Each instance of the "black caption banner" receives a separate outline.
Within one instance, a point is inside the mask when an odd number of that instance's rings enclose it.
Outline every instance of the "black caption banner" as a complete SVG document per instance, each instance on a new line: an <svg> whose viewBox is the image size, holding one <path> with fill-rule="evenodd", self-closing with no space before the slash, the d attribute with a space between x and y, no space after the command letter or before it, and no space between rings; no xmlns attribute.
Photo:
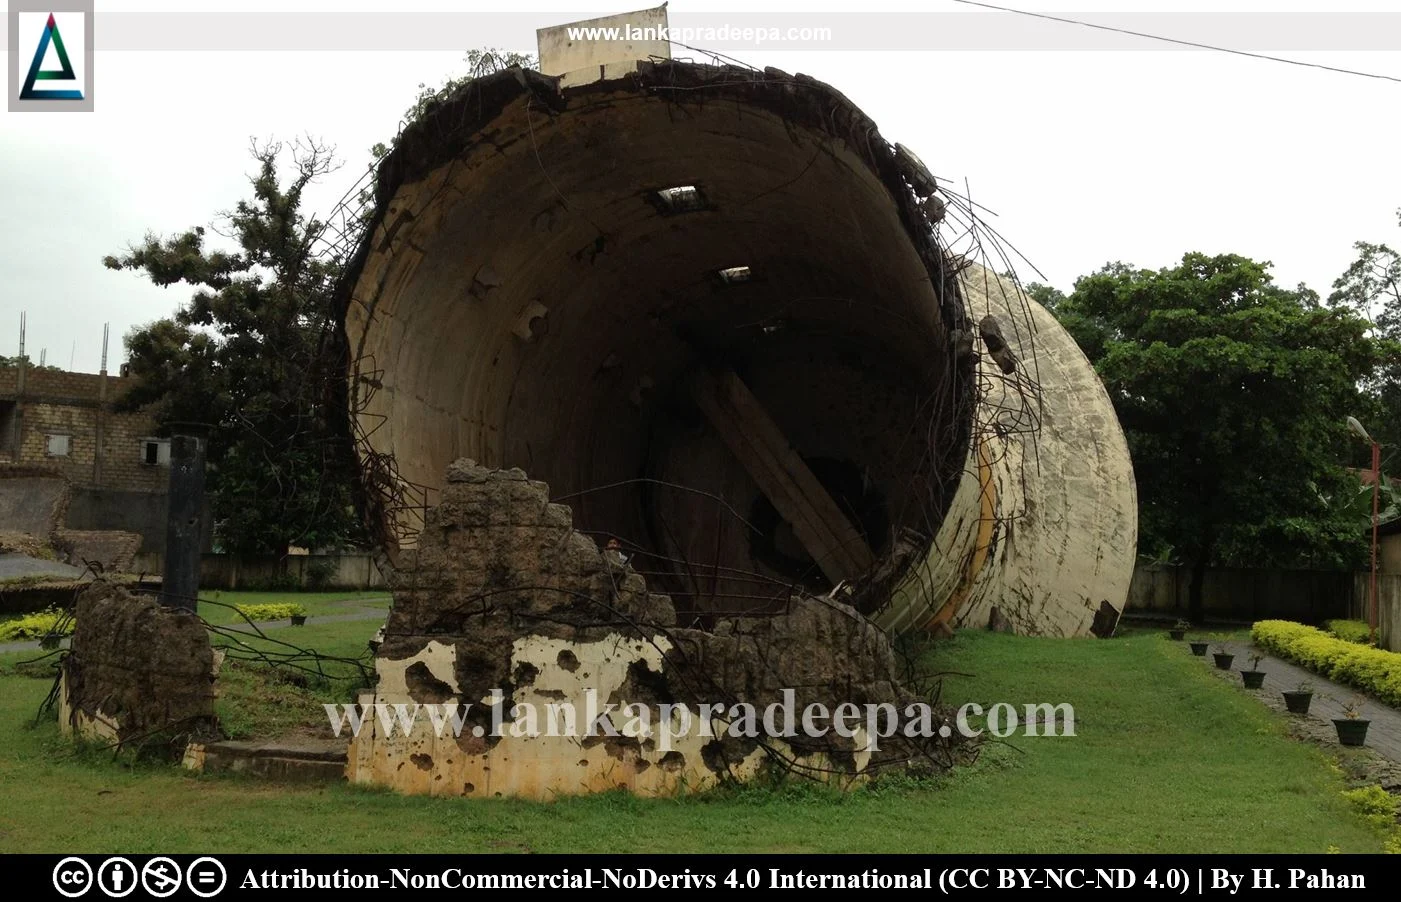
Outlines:
<svg viewBox="0 0 1401 902"><path fill-rule="evenodd" d="M617 855L440 855L140 855L6 856L19 885L47 884L50 899L204 899L323 890L354 893L518 889L569 890L772 890L776 889L907 890L949 895L1005 890L1096 891L1146 893L1161 897L1254 895L1293 890L1380 890L1391 863L1381 856L1262 856L1084 855L1050 856L984 855Z"/></svg>

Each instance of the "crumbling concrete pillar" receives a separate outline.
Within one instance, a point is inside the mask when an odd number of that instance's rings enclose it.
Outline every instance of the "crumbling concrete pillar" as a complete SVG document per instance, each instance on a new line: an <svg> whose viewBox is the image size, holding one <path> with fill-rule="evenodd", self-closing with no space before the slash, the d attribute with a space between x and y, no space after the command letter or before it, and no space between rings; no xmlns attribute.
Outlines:
<svg viewBox="0 0 1401 902"><path fill-rule="evenodd" d="M65 734L99 742L149 748L158 747L178 758L190 737L212 735L216 730L214 705L218 655L212 647L203 622L191 613L163 608L153 599L134 596L119 587L98 583L83 591L77 602L76 625L62 669L59 709L59 724Z"/></svg>
<svg viewBox="0 0 1401 902"><path fill-rule="evenodd" d="M785 701L798 711L810 704L908 704L917 698L900 684L898 662L886 635L854 610L828 600L796 597L777 614L724 619L709 629L678 623L669 598L651 592L618 550L600 551L594 539L572 528L569 508L549 502L548 487L517 470L490 470L463 459L449 467L441 504L428 510L420 541L391 576L394 600L376 660L377 688L361 698L365 722L351 744L349 774L353 782L387 785L411 793L539 798L625 788L646 795L665 794L753 776L769 764L846 778L887 762L946 764L952 744L892 741L883 752L864 735L815 737L732 735L732 705L745 702L758 711Z"/></svg>

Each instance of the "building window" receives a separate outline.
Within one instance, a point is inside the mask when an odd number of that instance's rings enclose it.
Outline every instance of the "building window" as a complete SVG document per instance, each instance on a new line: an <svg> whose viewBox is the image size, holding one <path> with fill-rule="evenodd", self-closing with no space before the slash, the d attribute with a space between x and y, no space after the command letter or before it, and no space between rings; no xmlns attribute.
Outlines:
<svg viewBox="0 0 1401 902"><path fill-rule="evenodd" d="M152 439L143 439L142 448L142 463L147 466L168 466L170 462L170 455L171 443L169 439Z"/></svg>
<svg viewBox="0 0 1401 902"><path fill-rule="evenodd" d="M71 449L71 436L67 434L46 434L46 455L50 457L69 457Z"/></svg>
<svg viewBox="0 0 1401 902"><path fill-rule="evenodd" d="M0 454L12 455L16 453L17 432L16 428L17 420L17 403L13 401L0 401Z"/></svg>

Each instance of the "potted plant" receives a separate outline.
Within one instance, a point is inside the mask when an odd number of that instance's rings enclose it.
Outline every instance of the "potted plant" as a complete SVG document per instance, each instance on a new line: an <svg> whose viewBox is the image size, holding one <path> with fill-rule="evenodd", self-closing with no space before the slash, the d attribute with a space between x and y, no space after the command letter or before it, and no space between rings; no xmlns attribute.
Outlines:
<svg viewBox="0 0 1401 902"><path fill-rule="evenodd" d="M1250 689L1262 689L1265 672L1259 669L1260 662L1264 659L1264 655L1256 654L1250 654L1251 669L1241 671L1242 678L1245 688Z"/></svg>
<svg viewBox="0 0 1401 902"><path fill-rule="evenodd" d="M1361 707L1360 702L1354 700L1344 704L1343 709L1344 717L1333 719L1340 744L1344 746L1359 747L1364 745L1370 721L1361 717Z"/></svg>
<svg viewBox="0 0 1401 902"><path fill-rule="evenodd" d="M1224 645L1217 645L1213 652L1216 668L1223 670L1229 670L1231 666L1234 656Z"/></svg>
<svg viewBox="0 0 1401 902"><path fill-rule="evenodd" d="M291 605L290 618L291 626L301 626L305 625L307 618L307 612L304 606L297 604Z"/></svg>
<svg viewBox="0 0 1401 902"><path fill-rule="evenodd" d="M1282 692L1286 707L1290 713L1298 715L1308 715L1313 694L1313 685L1305 681L1298 684L1295 689Z"/></svg>
<svg viewBox="0 0 1401 902"><path fill-rule="evenodd" d="M1169 631L1170 638L1175 641L1180 641L1184 638L1186 631L1191 628L1191 623L1185 620L1179 619Z"/></svg>
<svg viewBox="0 0 1401 902"><path fill-rule="evenodd" d="M1204 641L1193 641L1189 643L1193 656L1205 657L1210 642Z"/></svg>

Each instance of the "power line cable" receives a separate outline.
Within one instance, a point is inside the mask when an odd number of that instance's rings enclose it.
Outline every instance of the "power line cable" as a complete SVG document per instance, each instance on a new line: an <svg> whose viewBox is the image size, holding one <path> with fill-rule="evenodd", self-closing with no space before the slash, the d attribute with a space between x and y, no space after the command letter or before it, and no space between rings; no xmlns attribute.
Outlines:
<svg viewBox="0 0 1401 902"><path fill-rule="evenodd" d="M975 0L953 0L953 2L977 7L1111 32L1199 49L1207 50L1297 66L1386 81L1401 83L1401 77L1331 66L1248 51L1180 39L1038 12L1004 7Z"/></svg>

